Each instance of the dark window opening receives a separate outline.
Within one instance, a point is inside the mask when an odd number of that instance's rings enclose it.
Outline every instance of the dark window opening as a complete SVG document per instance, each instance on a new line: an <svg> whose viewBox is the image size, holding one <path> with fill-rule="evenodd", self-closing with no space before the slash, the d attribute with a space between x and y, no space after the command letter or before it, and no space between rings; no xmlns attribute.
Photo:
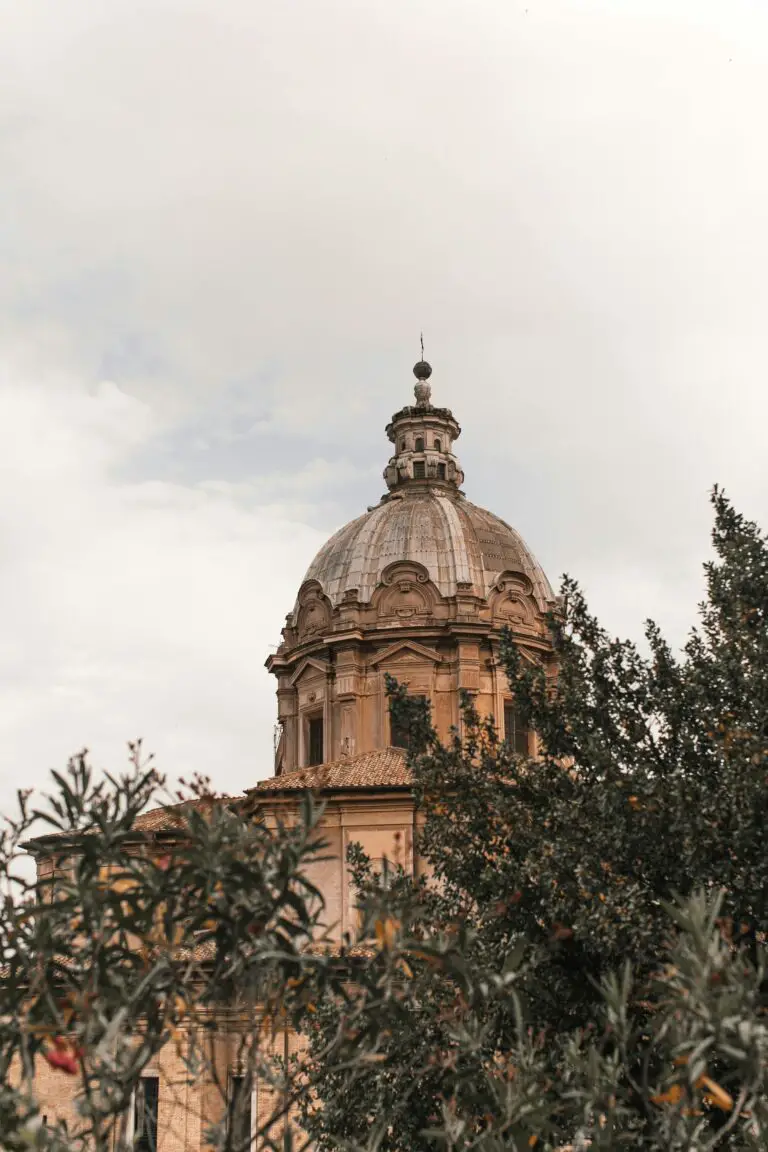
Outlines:
<svg viewBox="0 0 768 1152"><path fill-rule="evenodd" d="M415 452L423 452L425 447L425 443L423 437L417 437L415 440Z"/></svg>
<svg viewBox="0 0 768 1152"><path fill-rule="evenodd" d="M446 480L446 465L443 463L438 463L438 480Z"/></svg>
<svg viewBox="0 0 768 1152"><path fill-rule="evenodd" d="M438 452L442 450L441 440L437 438L435 438L434 443L434 449Z"/></svg>
<svg viewBox="0 0 768 1152"><path fill-rule="evenodd" d="M237 1075L230 1077L230 1085L227 1118L227 1124L229 1140L228 1145L236 1152L240 1152L250 1147L252 1130L251 1109L252 1088L250 1076Z"/></svg>
<svg viewBox="0 0 768 1152"><path fill-rule="evenodd" d="M528 755L528 729L523 726L514 704L510 702L504 702L504 738L509 747L516 753L522 755Z"/></svg>
<svg viewBox="0 0 768 1152"><path fill-rule="evenodd" d="M394 717L390 707L390 746L405 749L410 749L410 736L408 724L398 720ZM426 701L426 696L422 695L418 695L408 698L410 699Z"/></svg>
<svg viewBox="0 0 768 1152"><path fill-rule="evenodd" d="M414 461L414 479L426 479L426 466L425 461Z"/></svg>
<svg viewBox="0 0 768 1152"><path fill-rule="evenodd" d="M309 718L308 733L309 738L308 763L310 766L322 764L324 757L324 740L323 717L318 716Z"/></svg>
<svg viewBox="0 0 768 1152"><path fill-rule="evenodd" d="M135 1152L157 1152L159 1077L143 1077L138 1082L135 1095L134 1126L134 1146Z"/></svg>
<svg viewBox="0 0 768 1152"><path fill-rule="evenodd" d="M406 448L406 444L405 440L401 440L400 445L400 453L405 452Z"/></svg>

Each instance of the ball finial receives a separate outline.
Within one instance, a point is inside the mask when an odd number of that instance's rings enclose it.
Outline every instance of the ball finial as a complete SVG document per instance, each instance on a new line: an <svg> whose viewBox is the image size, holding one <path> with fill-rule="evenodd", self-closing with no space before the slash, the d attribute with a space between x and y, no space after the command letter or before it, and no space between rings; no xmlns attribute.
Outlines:
<svg viewBox="0 0 768 1152"><path fill-rule="evenodd" d="M424 353L424 346L423 333L420 334L421 358L414 366L413 371L418 381L423 382L428 380L432 373L431 365L425 360Z"/></svg>
<svg viewBox="0 0 768 1152"><path fill-rule="evenodd" d="M423 332L420 336L421 354L421 358L414 366L413 371L417 381L414 390L418 407L430 407L431 388L427 382L432 373L431 365L424 359L424 349Z"/></svg>

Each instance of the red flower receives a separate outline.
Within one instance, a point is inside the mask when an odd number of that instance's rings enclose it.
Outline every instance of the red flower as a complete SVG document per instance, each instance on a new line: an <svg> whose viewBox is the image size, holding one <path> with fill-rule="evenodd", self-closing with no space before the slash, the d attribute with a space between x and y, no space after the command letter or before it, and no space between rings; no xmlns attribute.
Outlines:
<svg viewBox="0 0 768 1152"><path fill-rule="evenodd" d="M79 1070L79 1051L68 1041L64 1037L58 1036L53 1038L53 1047L49 1048L42 1054L51 1067L62 1071L69 1075L76 1075Z"/></svg>

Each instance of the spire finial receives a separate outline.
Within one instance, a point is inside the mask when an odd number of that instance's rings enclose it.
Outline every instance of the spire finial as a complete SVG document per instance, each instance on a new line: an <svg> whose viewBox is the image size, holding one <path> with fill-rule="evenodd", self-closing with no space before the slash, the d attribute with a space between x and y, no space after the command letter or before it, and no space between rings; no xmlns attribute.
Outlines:
<svg viewBox="0 0 768 1152"><path fill-rule="evenodd" d="M431 387L427 382L432 373L432 369L430 365L424 358L424 350L423 333L420 334L421 354L421 358L414 367L413 371L418 381L414 390L418 407L430 407Z"/></svg>

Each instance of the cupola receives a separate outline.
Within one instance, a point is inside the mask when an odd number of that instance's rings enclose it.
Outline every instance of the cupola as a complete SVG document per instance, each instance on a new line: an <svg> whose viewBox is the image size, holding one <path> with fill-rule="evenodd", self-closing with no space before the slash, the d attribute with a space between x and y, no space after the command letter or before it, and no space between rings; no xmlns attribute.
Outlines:
<svg viewBox="0 0 768 1152"><path fill-rule="evenodd" d="M464 478L459 462L453 452L453 446L462 430L450 410L433 406L431 402L431 389L428 380L432 372L431 366L422 359L413 368L417 381L414 389L416 404L402 408L385 428L388 438L396 448L383 473L390 494L402 493L406 490L436 488L459 490Z"/></svg>

